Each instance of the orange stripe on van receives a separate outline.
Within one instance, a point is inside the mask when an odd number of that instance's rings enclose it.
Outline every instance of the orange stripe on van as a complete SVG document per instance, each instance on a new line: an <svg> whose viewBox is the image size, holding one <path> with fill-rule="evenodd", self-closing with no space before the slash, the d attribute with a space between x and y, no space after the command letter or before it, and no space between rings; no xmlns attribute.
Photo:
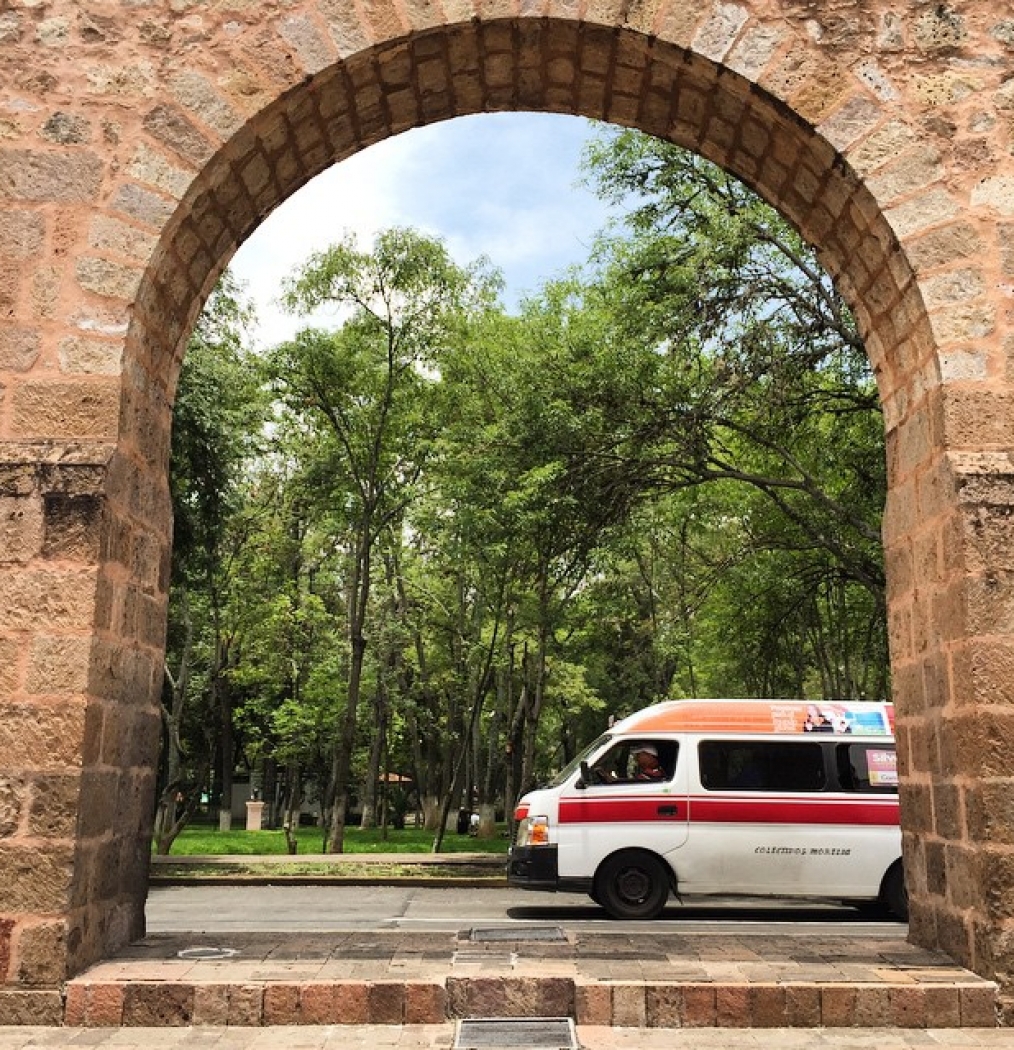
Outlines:
<svg viewBox="0 0 1014 1050"><path fill-rule="evenodd" d="M891 737L894 730L894 713L892 704L843 701L714 700L710 701L683 700L659 703L625 718L614 727L614 733L625 735L679 732L739 733L753 735L788 734L821 737L854 735Z"/></svg>

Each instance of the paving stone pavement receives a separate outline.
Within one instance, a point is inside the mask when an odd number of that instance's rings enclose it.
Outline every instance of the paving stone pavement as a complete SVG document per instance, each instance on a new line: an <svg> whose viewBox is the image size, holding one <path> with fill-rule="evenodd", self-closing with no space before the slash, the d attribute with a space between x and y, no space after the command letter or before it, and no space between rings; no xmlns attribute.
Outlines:
<svg viewBox="0 0 1014 1050"><path fill-rule="evenodd" d="M448 1023L436 1025L333 1025L327 1026L130 1028L80 1028L0 1027L0 1050L180 1050L400 1050L450 1050L455 1045L456 1025ZM915 1029L875 1028L672 1029L578 1025L575 1033L580 1050L1008 1050L1014 1050L1014 1029Z"/></svg>

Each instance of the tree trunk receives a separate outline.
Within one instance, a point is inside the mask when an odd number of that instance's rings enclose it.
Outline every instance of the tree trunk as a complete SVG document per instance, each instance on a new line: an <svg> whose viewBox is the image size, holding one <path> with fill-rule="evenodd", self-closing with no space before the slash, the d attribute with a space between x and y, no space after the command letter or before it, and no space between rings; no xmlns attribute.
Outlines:
<svg viewBox="0 0 1014 1050"><path fill-rule="evenodd" d="M365 616L370 592L370 563L371 541L368 517L357 541L352 576L349 589L349 626L350 658L347 695L347 705L340 739L334 753L332 767L332 778L334 797L329 831L327 853L342 853L349 794L349 781L356 731L357 714L360 695L366 644L364 633Z"/></svg>
<svg viewBox="0 0 1014 1050"><path fill-rule="evenodd" d="M288 854L296 855L298 848L297 834L300 820L300 813L302 801L302 792L301 771L298 763L292 762L287 766L286 777L287 782L286 801L283 822Z"/></svg>
<svg viewBox="0 0 1014 1050"><path fill-rule="evenodd" d="M184 613L184 640L182 648L178 675L174 678L169 668L165 668L166 681L170 687L170 704L167 709L163 703L162 711L165 733L165 772L166 784L160 796L154 823L154 835L157 852L168 854L173 841L185 824L178 823L179 807L178 795L181 789L182 751L180 740L180 727L189 687L194 630L186 593L184 590L181 603Z"/></svg>

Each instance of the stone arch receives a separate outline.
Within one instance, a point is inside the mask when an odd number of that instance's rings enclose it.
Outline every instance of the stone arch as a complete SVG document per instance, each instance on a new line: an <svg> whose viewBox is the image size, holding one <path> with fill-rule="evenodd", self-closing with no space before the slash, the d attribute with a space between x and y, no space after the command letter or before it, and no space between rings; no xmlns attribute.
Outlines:
<svg viewBox="0 0 1014 1050"><path fill-rule="evenodd" d="M12 58L0 73L0 382L0 873L8 889L0 918L0 1009L9 1017L58 1021L62 981L142 931L171 527L165 474L174 388L185 339L205 298L234 250L270 211L326 166L392 134L467 113L519 108L574 113L637 127L688 146L740 176L794 222L814 245L856 311L880 386L888 438L890 496L884 525L913 938L987 974L1008 973L1014 789L1002 743L1012 722L1011 495L1012 257L1005 220L1014 210L1010 90L1014 24L991 15L989 0L898 11L871 3L840 16L834 3L770 7L761 0L699 8L672 0L523 4L382 0L356 7L341 0L218 0L204 4L152 0L128 28L66 0L52 0L0 14L0 37Z"/></svg>

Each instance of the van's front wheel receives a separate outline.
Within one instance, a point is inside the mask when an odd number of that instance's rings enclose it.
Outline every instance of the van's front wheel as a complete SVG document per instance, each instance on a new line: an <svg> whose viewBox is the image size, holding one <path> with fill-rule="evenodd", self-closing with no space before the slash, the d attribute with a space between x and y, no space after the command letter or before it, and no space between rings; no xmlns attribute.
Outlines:
<svg viewBox="0 0 1014 1050"><path fill-rule="evenodd" d="M595 882L594 897L611 916L618 919L649 919L658 916L664 908L669 896L669 874L660 861L650 854L638 851L630 851L607 858L600 868Z"/></svg>

